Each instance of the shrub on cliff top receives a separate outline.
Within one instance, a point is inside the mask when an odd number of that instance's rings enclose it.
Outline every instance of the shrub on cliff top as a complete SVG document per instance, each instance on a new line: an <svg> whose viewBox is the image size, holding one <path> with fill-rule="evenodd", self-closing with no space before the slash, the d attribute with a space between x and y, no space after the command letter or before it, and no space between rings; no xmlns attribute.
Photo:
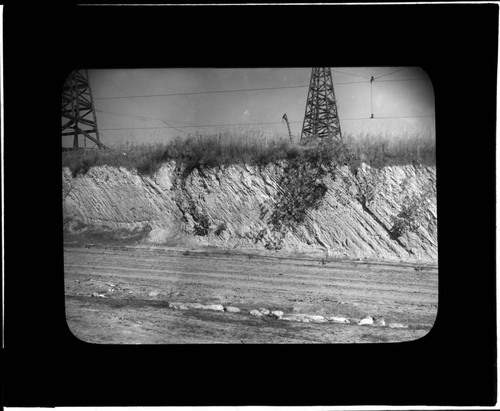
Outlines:
<svg viewBox="0 0 500 411"><path fill-rule="evenodd" d="M89 171L91 167L103 166L107 166L119 168L122 167L131 170L137 169L142 174L154 174L166 159L165 154L165 145L156 145L152 146L142 145L129 148L120 147L111 149L99 150L83 150L63 152L62 159L62 167L68 167L75 178L78 174L84 175Z"/></svg>
<svg viewBox="0 0 500 411"><path fill-rule="evenodd" d="M261 134L251 133L236 134L221 133L210 135L178 138L166 144L132 146L103 150L89 150L63 153L62 163L63 167L69 167L74 176L86 173L91 167L106 165L114 167L123 167L130 170L137 170L139 174L152 176L165 161L173 160L184 169L184 176L189 175L195 168L201 172L208 168L238 164L260 165L262 166L282 160L315 163L332 163L347 165L355 169L363 162L377 168L389 165L419 164L426 165L435 165L435 140L430 136L404 136L398 139L392 139L386 136L377 136L369 135L359 136L345 135L342 144L325 144L316 148L305 148L284 137L268 138Z"/></svg>

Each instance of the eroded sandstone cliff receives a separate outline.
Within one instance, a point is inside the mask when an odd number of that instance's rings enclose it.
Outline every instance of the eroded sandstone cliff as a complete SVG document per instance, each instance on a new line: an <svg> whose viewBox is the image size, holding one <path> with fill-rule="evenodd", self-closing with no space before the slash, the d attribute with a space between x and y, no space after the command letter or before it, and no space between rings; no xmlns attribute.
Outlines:
<svg viewBox="0 0 500 411"><path fill-rule="evenodd" d="M239 165L194 170L186 177L174 162L164 164L153 177L143 176L135 172L105 166L91 168L87 174L73 177L68 168L63 169L63 208L66 225L71 230L71 223L78 222L89 226L131 230L150 229L147 241L158 244L179 245L210 245L231 248L309 252L322 251L326 258L364 258L384 260L422 261L437 262L436 167L410 166L398 166L373 169L364 165L354 171L345 166L319 173L305 168L292 167L284 162L263 167ZM395 225L397 220L413 219L412 223L398 232ZM418 216L408 214L412 201L419 210Z"/></svg>

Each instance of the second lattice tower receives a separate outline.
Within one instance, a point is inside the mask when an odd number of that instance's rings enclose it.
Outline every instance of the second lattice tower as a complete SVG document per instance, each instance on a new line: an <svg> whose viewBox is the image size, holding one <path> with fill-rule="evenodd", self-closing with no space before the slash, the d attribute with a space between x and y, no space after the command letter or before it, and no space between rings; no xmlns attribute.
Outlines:
<svg viewBox="0 0 500 411"><path fill-rule="evenodd" d="M300 142L306 144L335 140L342 140L339 118L338 119L337 107L330 68L312 68L311 76L302 131Z"/></svg>

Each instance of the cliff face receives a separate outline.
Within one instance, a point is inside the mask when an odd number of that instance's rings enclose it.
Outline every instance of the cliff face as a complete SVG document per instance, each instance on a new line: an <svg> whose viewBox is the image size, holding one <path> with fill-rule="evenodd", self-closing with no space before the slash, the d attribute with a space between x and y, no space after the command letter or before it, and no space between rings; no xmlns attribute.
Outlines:
<svg viewBox="0 0 500 411"><path fill-rule="evenodd" d="M71 222L79 222L92 226L135 230L150 227L148 242L172 245L192 244L302 252L323 252L327 257L437 262L436 171L434 167L410 166L387 167L377 170L364 165L354 172L345 166L319 174L304 168L291 167L287 162L264 167L250 166L231 166L192 172L184 178L173 162L165 163L153 177L141 176L134 172L105 166L92 168L86 175L73 177L67 168L63 169L63 206L65 220L71 231ZM404 229L396 230L396 221L403 222Z"/></svg>

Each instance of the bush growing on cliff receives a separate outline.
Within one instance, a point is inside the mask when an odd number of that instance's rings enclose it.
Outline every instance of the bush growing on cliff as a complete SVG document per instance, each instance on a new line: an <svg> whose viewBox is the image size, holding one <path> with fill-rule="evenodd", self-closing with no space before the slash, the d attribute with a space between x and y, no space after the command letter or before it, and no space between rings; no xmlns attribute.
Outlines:
<svg viewBox="0 0 500 411"><path fill-rule="evenodd" d="M370 204L374 202L382 189L383 181L382 175L376 170L371 170L367 167L361 166L361 167L353 171L353 178L350 179L344 176L343 179L350 186L354 197L362 206L365 209L369 208Z"/></svg>
<svg viewBox="0 0 500 411"><path fill-rule="evenodd" d="M193 201L190 201L188 206L187 211L192 217L194 225L193 228L193 233L198 236L207 236L209 233L210 225L210 221L209 217L204 210L200 211Z"/></svg>
<svg viewBox="0 0 500 411"><path fill-rule="evenodd" d="M402 207L399 213L391 219L392 226L390 230L393 238L399 238L404 234L410 232L415 232L426 220L426 216L429 206L429 199L432 195L429 188L420 195L413 193L407 193L404 198Z"/></svg>
<svg viewBox="0 0 500 411"><path fill-rule="evenodd" d="M222 222L224 223L220 223L215 230L214 233L216 236L220 236L227 228L227 227L226 223Z"/></svg>
<svg viewBox="0 0 500 411"><path fill-rule="evenodd" d="M279 188L274 208L271 214L269 221L275 232L283 233L304 222L308 212L319 208L328 190L323 178L336 173L336 166L340 166L349 161L348 153L344 144L335 141L331 144L307 148L290 153L291 158L285 164L282 176L278 184Z"/></svg>
<svg viewBox="0 0 500 411"><path fill-rule="evenodd" d="M327 191L327 187L322 180L323 174L321 166L313 165L306 163L290 162L286 166L282 177L279 182L279 189L274 208L269 220L275 231L279 231L283 228L289 229L294 227L295 225L303 223L308 211L319 207Z"/></svg>
<svg viewBox="0 0 500 411"><path fill-rule="evenodd" d="M203 215L199 215L195 223L193 230L194 234L198 236L207 236L209 232L209 227L210 223L208 217L208 216L201 214Z"/></svg>

